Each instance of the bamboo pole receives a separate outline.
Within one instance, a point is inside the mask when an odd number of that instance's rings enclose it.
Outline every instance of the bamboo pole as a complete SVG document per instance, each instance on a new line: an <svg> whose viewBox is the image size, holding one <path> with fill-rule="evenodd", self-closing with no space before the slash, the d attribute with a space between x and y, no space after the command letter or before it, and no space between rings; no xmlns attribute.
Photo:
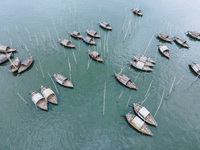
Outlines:
<svg viewBox="0 0 200 150"><path fill-rule="evenodd" d="M147 46L145 51L144 54L145 55L150 45L155 34L153 34L151 39Z"/></svg>
<svg viewBox="0 0 200 150"><path fill-rule="evenodd" d="M76 56L75 58L74 50L73 53L72 51L73 55L76 65L77 65Z"/></svg>
<svg viewBox="0 0 200 150"><path fill-rule="evenodd" d="M134 82L135 83L138 77L138 75L142 72L140 71L136 76Z"/></svg>
<svg viewBox="0 0 200 150"><path fill-rule="evenodd" d="M143 104L149 96L150 94L149 92L148 94L141 103L142 106Z"/></svg>
<svg viewBox="0 0 200 150"><path fill-rule="evenodd" d="M33 35L35 35L37 46L39 46L39 44L36 33Z"/></svg>
<svg viewBox="0 0 200 150"><path fill-rule="evenodd" d="M119 96L117 100L116 99L117 104L122 95L124 91L122 91Z"/></svg>
<svg viewBox="0 0 200 150"><path fill-rule="evenodd" d="M106 88L106 83L105 81L104 90L104 96L103 109L103 117L105 113L105 100Z"/></svg>
<svg viewBox="0 0 200 150"><path fill-rule="evenodd" d="M29 36L30 41L32 41L29 30L25 27L25 29L27 32Z"/></svg>
<svg viewBox="0 0 200 150"><path fill-rule="evenodd" d="M17 25L15 25L15 27L17 31L18 33L19 31Z"/></svg>
<svg viewBox="0 0 200 150"><path fill-rule="evenodd" d="M154 115L154 119L158 111L159 110L162 103L162 99L163 101L165 91L163 91L162 97L159 105Z"/></svg>
<svg viewBox="0 0 200 150"><path fill-rule="evenodd" d="M71 79L71 67L69 57L68 58L69 71L70 81Z"/></svg>
<svg viewBox="0 0 200 150"><path fill-rule="evenodd" d="M153 82L153 80L152 80L146 93L144 97L144 99L147 95L150 89Z"/></svg>
<svg viewBox="0 0 200 150"><path fill-rule="evenodd" d="M39 63L40 68L43 76L43 78L45 78L41 64L38 56L37 56Z"/></svg>
<svg viewBox="0 0 200 150"><path fill-rule="evenodd" d="M19 97L23 100L24 103L28 105L28 104L24 98L18 93L17 93Z"/></svg>
<svg viewBox="0 0 200 150"><path fill-rule="evenodd" d="M44 41L45 42L46 42L45 37L41 29L40 28L40 32Z"/></svg>
<svg viewBox="0 0 200 150"><path fill-rule="evenodd" d="M57 32L53 19L51 18L54 28L55 31L58 39L59 40L58 32Z"/></svg>
<svg viewBox="0 0 200 150"><path fill-rule="evenodd" d="M129 27L132 21L133 16L132 18L131 16L131 19L129 21L128 27L124 37L123 41L123 43L125 39L129 30Z"/></svg>
<svg viewBox="0 0 200 150"><path fill-rule="evenodd" d="M175 77L173 81L169 92L168 95L171 95L169 94L173 91L172 90L176 77Z"/></svg>
<svg viewBox="0 0 200 150"><path fill-rule="evenodd" d="M53 83L58 94L59 96L59 93L57 88L52 78L49 73L50 72L47 72L50 78Z"/></svg>
<svg viewBox="0 0 200 150"><path fill-rule="evenodd" d="M92 60L93 59L88 59L88 63L87 70L89 69L90 64Z"/></svg>
<svg viewBox="0 0 200 150"><path fill-rule="evenodd" d="M10 37L10 44L12 48L12 41Z"/></svg>
<svg viewBox="0 0 200 150"><path fill-rule="evenodd" d="M183 78L185 76L183 75L180 79L175 85L174 88L176 88L176 87L180 82Z"/></svg>
<svg viewBox="0 0 200 150"><path fill-rule="evenodd" d="M130 94L126 107L127 110L128 106L128 105L131 98L131 95Z"/></svg>
<svg viewBox="0 0 200 150"><path fill-rule="evenodd" d="M198 79L200 75L198 75L192 83L191 85Z"/></svg>

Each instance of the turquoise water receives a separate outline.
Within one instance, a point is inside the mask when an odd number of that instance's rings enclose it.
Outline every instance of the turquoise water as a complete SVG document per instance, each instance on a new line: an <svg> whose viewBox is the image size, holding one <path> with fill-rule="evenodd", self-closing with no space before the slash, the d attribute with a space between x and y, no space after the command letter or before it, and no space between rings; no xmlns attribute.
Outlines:
<svg viewBox="0 0 200 150"><path fill-rule="evenodd" d="M14 58L18 57L22 60L29 57L29 53L33 56L35 63L29 70L19 75L9 72L9 61L0 66L1 103L0 108L0 143L1 149L101 149L167 149L193 150L200 149L199 140L200 136L199 132L200 128L199 123L200 116L198 112L200 106L199 99L200 95L199 91L200 83L198 78L193 84L196 76L188 65L192 61L199 63L199 54L200 42L187 37L184 33L189 30L200 32L200 25L199 10L200 2L196 0L186 1L187 0L135 1L131 0L125 1L114 0L106 1L80 1L76 0L60 1L56 0L48 1L28 1L0 0L1 7L0 12L0 43L17 49L17 53L14 53ZM125 112L133 112L131 107L126 108L130 96L129 104L142 101L152 80L153 80L149 96L144 103L145 107L154 115L160 103L163 91L165 92L164 98L160 108L155 118L159 127L149 126L154 136L150 137L141 134L131 127L122 116ZM59 106L49 104L49 112L37 110L32 102L28 93L32 90L39 90L41 85L49 87L56 93L56 90L48 74L60 73L70 78L69 61L71 68L71 79L74 85L74 89L68 89L56 84L59 92L58 96ZM152 35L161 32L186 39L191 48L187 49L179 47L176 43L166 44L170 49L171 59L167 59L158 52L157 45L163 43ZM128 64L132 57L144 53L157 61L152 73L141 72L132 68ZM101 34L101 39L95 39L97 46L89 46L81 41L71 38L68 31L79 30L83 36L87 36L86 29L92 29ZM129 90L118 83L114 78L113 74L121 71L122 65L124 74L130 77L138 87L137 91ZM92 60L88 69L88 49L97 50L104 59L104 64L99 64ZM65 38L72 40L77 49L72 50L63 47L56 41ZM112 31L103 30L98 25L99 20L108 22L113 27ZM134 7L139 7L144 13L144 17L137 17L130 11ZM177 83L182 76L184 77L168 97L173 80ZM104 90L106 83L105 98L105 111L103 116ZM27 106L17 94L18 93L25 99L28 104ZM20 40L25 43L29 51L25 47L20 45ZM130 21L131 31L127 30ZM40 63L44 74L44 79L40 67ZM75 54L77 65L74 59ZM122 92L120 99L118 98Z"/></svg>

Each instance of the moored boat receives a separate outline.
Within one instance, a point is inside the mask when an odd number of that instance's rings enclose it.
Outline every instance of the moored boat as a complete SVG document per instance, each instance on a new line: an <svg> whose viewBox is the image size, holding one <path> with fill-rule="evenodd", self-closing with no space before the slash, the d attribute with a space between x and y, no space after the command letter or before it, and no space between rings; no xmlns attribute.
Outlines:
<svg viewBox="0 0 200 150"><path fill-rule="evenodd" d="M84 37L82 38L85 43L92 45L96 45L96 43L93 39L92 41L92 38L88 37Z"/></svg>
<svg viewBox="0 0 200 150"><path fill-rule="evenodd" d="M75 38L82 39L83 37L79 32L75 31L71 32L70 31L70 35Z"/></svg>
<svg viewBox="0 0 200 150"><path fill-rule="evenodd" d="M174 37L174 41L180 45L186 48L189 48L189 45L188 45L186 40L182 39L183 38Z"/></svg>
<svg viewBox="0 0 200 150"><path fill-rule="evenodd" d="M200 76L200 64L197 64L193 62L192 63L191 61L190 66L197 75Z"/></svg>
<svg viewBox="0 0 200 150"><path fill-rule="evenodd" d="M8 58L9 60L12 54L12 51L11 53L3 54L0 55L0 64L8 60Z"/></svg>
<svg viewBox="0 0 200 150"><path fill-rule="evenodd" d="M140 61L145 63L145 66L150 66L151 67L155 66L155 63L153 63L150 61L147 60L149 59L144 59L147 57L138 57L134 56L134 57L136 61Z"/></svg>
<svg viewBox="0 0 200 150"><path fill-rule="evenodd" d="M172 43L171 42L174 40L170 39L169 35L164 34L160 33L158 33L157 36L158 38L164 41Z"/></svg>
<svg viewBox="0 0 200 150"><path fill-rule="evenodd" d="M59 74L54 74L54 77L57 83L60 83L58 84L62 85L66 87L73 88L73 85L71 81L64 76Z"/></svg>
<svg viewBox="0 0 200 150"><path fill-rule="evenodd" d="M46 101L47 101L53 104L58 104L57 97L55 93L49 88L42 86L41 87L41 92L44 97L45 97Z"/></svg>
<svg viewBox="0 0 200 150"><path fill-rule="evenodd" d="M18 70L20 66L20 61L18 57L13 61L12 62L10 66L10 68L11 72L15 72L18 71Z"/></svg>
<svg viewBox="0 0 200 150"><path fill-rule="evenodd" d="M129 88L132 89L136 90L137 88L137 87L132 80L128 77L124 75L118 74L115 73L115 77L120 83Z"/></svg>
<svg viewBox="0 0 200 150"><path fill-rule="evenodd" d="M99 53L95 51L90 51L89 49L89 56L95 60L99 62L103 62L103 60Z"/></svg>
<svg viewBox="0 0 200 150"><path fill-rule="evenodd" d="M13 49L8 46L5 46L0 44L0 52L8 53L11 52L15 52L16 50L17 49Z"/></svg>
<svg viewBox="0 0 200 150"><path fill-rule="evenodd" d="M97 33L97 32L92 30L88 30L86 31L88 35L92 36L93 37L98 38L102 37L98 34Z"/></svg>
<svg viewBox="0 0 200 150"><path fill-rule="evenodd" d="M199 33L195 31L187 31L187 33L186 34L191 37L195 39L200 40L200 33Z"/></svg>
<svg viewBox="0 0 200 150"><path fill-rule="evenodd" d="M155 64L155 61L153 60L149 57L142 55L139 57L135 57L139 59L140 59L140 60L145 62L149 62L153 64Z"/></svg>
<svg viewBox="0 0 200 150"><path fill-rule="evenodd" d="M170 55L168 47L165 45L158 45L158 48L161 53L167 58L169 59L170 57Z"/></svg>
<svg viewBox="0 0 200 150"><path fill-rule="evenodd" d="M133 13L137 14L135 15L143 16L143 14L141 10L137 8L133 8Z"/></svg>
<svg viewBox="0 0 200 150"><path fill-rule="evenodd" d="M23 72L29 68L33 62L33 60L32 56L28 58L27 58L23 61L22 61L20 66L18 70L18 73L22 73Z"/></svg>
<svg viewBox="0 0 200 150"><path fill-rule="evenodd" d="M112 30L112 29L108 23L104 22L99 22L100 27L101 27L108 30Z"/></svg>
<svg viewBox="0 0 200 150"><path fill-rule="evenodd" d="M153 125L153 126L157 126L157 124L154 118L148 110L144 107L136 103L133 103L133 108L136 114L143 120L147 123Z"/></svg>
<svg viewBox="0 0 200 150"><path fill-rule="evenodd" d="M36 106L41 109L44 110L48 111L48 106L47 102L43 96L41 96L43 95L36 91L31 91L30 96L31 94L31 99Z"/></svg>
<svg viewBox="0 0 200 150"><path fill-rule="evenodd" d="M144 62L140 61L137 61L135 60L130 62L131 66L132 66L137 69L144 71L151 72L153 69L148 66L146 66Z"/></svg>
<svg viewBox="0 0 200 150"><path fill-rule="evenodd" d="M75 48L75 46L76 45L72 44L72 42L66 39L62 39L64 40L59 40L60 44L66 47L71 48Z"/></svg>
<svg viewBox="0 0 200 150"><path fill-rule="evenodd" d="M138 117L135 115L128 113L124 116L126 116L126 119L131 126L132 124L132 126L143 134L144 134L148 135L153 136L152 132L151 131L148 127L146 123Z"/></svg>

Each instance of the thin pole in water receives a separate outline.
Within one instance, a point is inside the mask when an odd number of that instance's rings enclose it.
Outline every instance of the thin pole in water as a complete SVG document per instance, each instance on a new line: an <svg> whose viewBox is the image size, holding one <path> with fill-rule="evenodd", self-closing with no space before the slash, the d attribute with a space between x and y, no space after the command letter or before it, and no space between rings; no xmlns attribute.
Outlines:
<svg viewBox="0 0 200 150"><path fill-rule="evenodd" d="M117 104L122 95L124 91L122 91L119 96L117 100L116 99Z"/></svg>
<svg viewBox="0 0 200 150"><path fill-rule="evenodd" d="M50 72L47 72L50 78L53 83L58 94L59 96L59 93L57 88L52 78L49 73Z"/></svg>
<svg viewBox="0 0 200 150"><path fill-rule="evenodd" d="M154 119L158 111L159 110L162 103L162 99L163 101L165 91L163 89L163 92L161 100L159 105L154 115Z"/></svg>
<svg viewBox="0 0 200 150"><path fill-rule="evenodd" d="M18 93L17 93L20 98L28 105L28 104L24 98Z"/></svg>
<svg viewBox="0 0 200 150"><path fill-rule="evenodd" d="M105 113L105 100L106 88L106 83L105 81L104 90L104 96L103 109L103 117Z"/></svg>

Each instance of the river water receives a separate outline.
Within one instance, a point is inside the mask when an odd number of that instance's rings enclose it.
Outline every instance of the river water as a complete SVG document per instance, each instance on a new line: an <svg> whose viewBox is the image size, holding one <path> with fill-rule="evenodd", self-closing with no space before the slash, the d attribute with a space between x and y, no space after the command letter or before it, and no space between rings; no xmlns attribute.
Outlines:
<svg viewBox="0 0 200 150"><path fill-rule="evenodd" d="M118 149L151 149L155 150L166 149L196 150L200 149L199 138L200 140L199 125L200 115L198 111L200 107L199 96L200 79L193 82L197 78L188 65L192 61L200 64L200 42L186 36L185 32L189 30L200 32L200 0L162 0L142 1L103 0L99 1L93 0L83 1L73 0L63 1L53 0L49 1L45 0L41 1L37 0L30 1L22 0L16 1L12 0L0 1L0 16L1 20L0 27L0 43L17 49L17 53L14 53L14 58L18 57L21 61L29 56L29 52L33 57L35 62L30 69L23 73L17 75L9 72L10 61L0 65L1 104L0 109L0 143L1 149L18 149L23 150L32 149L76 149L101 149L105 150ZM129 125L123 116L125 112L134 112L131 107L126 107L129 99L129 105L143 101L151 82L153 82L149 91L149 95L143 105L154 115L160 103L163 91L165 96L155 118L158 124L156 128L148 125L154 135L153 137L142 135ZM59 103L57 106L50 104L48 112L36 109L30 98L29 91L34 90L40 90L41 85L49 87L57 94ZM154 35L160 32L187 39L190 49L182 48L174 43L170 44L166 43L170 50L171 56L169 61L158 52L157 45L162 43ZM141 72L130 67L129 62L133 57L145 53L157 62L152 73ZM101 39L95 39L97 46L89 46L81 41L70 37L69 31L77 30L85 37L87 29L92 29L101 34ZM68 89L56 84L59 94L57 92L47 72L52 76L55 72L62 74L71 79L74 85L74 89ZM133 80L138 87L137 91L127 89L116 81L113 75L120 72L123 66L123 73ZM99 51L104 59L103 65L88 58L88 49ZM72 50L63 47L58 43L58 39L68 38L76 45L76 49ZM112 31L103 30L98 24L99 20L108 22L113 27ZM144 13L144 17L137 17L130 11L134 7L139 7ZM177 86L172 88L172 92L168 94L174 81L175 86L182 77L182 79ZM17 92L25 99L28 105L19 97ZM105 93L105 108L104 104L104 91ZM41 69L40 64L44 74L44 78ZM26 44L27 49L22 43ZM69 63L71 67L70 72Z"/></svg>

